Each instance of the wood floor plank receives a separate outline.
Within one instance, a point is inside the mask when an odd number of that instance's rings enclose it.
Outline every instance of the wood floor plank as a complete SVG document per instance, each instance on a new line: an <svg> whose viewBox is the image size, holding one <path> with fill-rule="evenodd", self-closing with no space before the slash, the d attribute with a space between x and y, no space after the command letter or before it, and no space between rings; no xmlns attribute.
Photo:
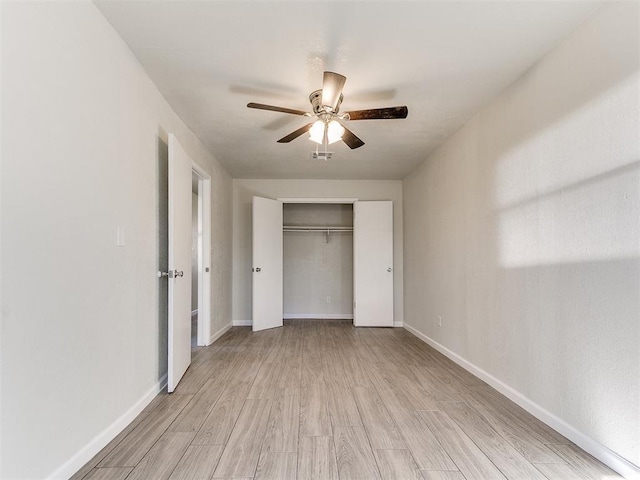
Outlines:
<svg viewBox="0 0 640 480"><path fill-rule="evenodd" d="M280 365L275 363L263 363L260 368L253 382L247 398L256 399L273 398L274 386L276 379L280 372Z"/></svg>
<svg viewBox="0 0 640 480"><path fill-rule="evenodd" d="M445 412L437 411L420 411L419 414L436 437L447 453L455 463L467 480L491 480L495 479L504 480L505 477L477 446L458 426Z"/></svg>
<svg viewBox="0 0 640 480"><path fill-rule="evenodd" d="M311 384L324 384L326 381L325 376L325 370L318 367L322 365L322 355L319 353L310 351L306 351L301 362L301 382L302 388Z"/></svg>
<svg viewBox="0 0 640 480"><path fill-rule="evenodd" d="M157 406L100 462L99 467L124 467L128 466L135 467L162 435L168 427L192 398L192 395L171 394L165 397L162 403Z"/></svg>
<svg viewBox="0 0 640 480"><path fill-rule="evenodd" d="M394 422L374 388L368 387L357 387L353 389L354 397L358 407L363 424L366 429L371 445L375 449L406 449L406 445Z"/></svg>
<svg viewBox="0 0 640 480"><path fill-rule="evenodd" d="M332 426L362 426L362 421L351 388L345 384L340 386L332 382L327 387L328 409Z"/></svg>
<svg viewBox="0 0 640 480"><path fill-rule="evenodd" d="M285 388L276 391L273 401L264 441L262 448L262 452L297 452L298 448L298 440L300 417L300 396L298 388Z"/></svg>
<svg viewBox="0 0 640 480"><path fill-rule="evenodd" d="M362 427L334 427L334 437L338 472L340 480L380 480L380 476L375 459L364 428Z"/></svg>
<svg viewBox="0 0 640 480"><path fill-rule="evenodd" d="M605 478L607 479L622 478L606 466L584 451L572 444L549 445L549 447L569 464L571 465L587 478L592 477L598 480Z"/></svg>
<svg viewBox="0 0 640 480"><path fill-rule="evenodd" d="M221 365L209 363L204 363L194 367L193 365L189 367L180 381L173 394L196 394L209 379L222 375Z"/></svg>
<svg viewBox="0 0 640 480"><path fill-rule="evenodd" d="M423 470L421 472L424 480L466 480L465 476L461 472L457 471L429 471Z"/></svg>
<svg viewBox="0 0 640 480"><path fill-rule="evenodd" d="M338 473L334 447L333 437L328 436L322 437L300 437L299 441L298 460L298 480L338 480Z"/></svg>
<svg viewBox="0 0 640 480"><path fill-rule="evenodd" d="M274 386L276 388L292 388L299 389L301 385L301 366L302 362L301 357L295 360L291 360L286 363L280 363L279 371L275 379Z"/></svg>
<svg viewBox="0 0 640 480"><path fill-rule="evenodd" d="M365 366L367 363L360 355L361 349L357 349L354 351L347 350L339 357L342 363L342 369L345 375L345 379L352 388L359 387L368 387L372 386L371 382L368 377L366 371Z"/></svg>
<svg viewBox="0 0 640 480"><path fill-rule="evenodd" d="M423 470L449 470L454 471L459 469L442 446L434 434L428 427L422 418L413 410L392 410L390 412L396 422L408 448L411 452L419 468Z"/></svg>
<svg viewBox="0 0 640 480"><path fill-rule="evenodd" d="M250 477L254 475L259 458L262 442L266 431L272 400L268 399L247 399L238 418L214 473L214 477L236 476L245 477Z"/></svg>
<svg viewBox="0 0 640 480"><path fill-rule="evenodd" d="M445 402L443 406L444 411L453 419L469 438L473 440L490 460L494 463L507 478L523 478L535 480L545 480L543 475L500 435L494 430L489 425L479 414L465 403L461 402Z"/></svg>
<svg viewBox="0 0 640 480"><path fill-rule="evenodd" d="M193 442L196 445L225 445L231 433L251 386L251 382L246 381L230 384L221 395L202 425Z"/></svg>
<svg viewBox="0 0 640 480"><path fill-rule="evenodd" d="M225 386L222 378L214 378L206 382L197 394L194 395L192 399L172 423L169 427L168 431L197 432L202 425L224 390Z"/></svg>
<svg viewBox="0 0 640 480"><path fill-rule="evenodd" d="M446 402L451 401L462 401L462 398L448 386L440 381L438 378L434 377L431 370L427 368L410 365L409 368L416 377L425 391L427 391L433 400Z"/></svg>
<svg viewBox="0 0 640 480"><path fill-rule="evenodd" d="M297 475L297 452L263 452L260 456L255 476L255 480L295 480Z"/></svg>
<svg viewBox="0 0 640 480"><path fill-rule="evenodd" d="M545 444L570 444L571 442L547 425L542 422L518 405L511 401L494 389L488 386L477 386L472 388L472 393L477 394L489 402L502 411L503 415L511 422L523 424L538 438Z"/></svg>
<svg viewBox="0 0 640 480"><path fill-rule="evenodd" d="M141 413L110 442L102 449L88 462L80 470L70 477L70 480L82 480L86 478L90 471L96 467L124 438L131 433L148 414L150 410Z"/></svg>
<svg viewBox="0 0 640 480"><path fill-rule="evenodd" d="M402 371L396 371L392 372L392 376L387 380L389 387L396 392L399 392L398 398L402 400L407 406L416 410L438 410L439 406L435 397L425 390L412 372L405 367Z"/></svg>
<svg viewBox="0 0 640 480"><path fill-rule="evenodd" d="M84 477L87 480L124 480L130 474L133 469L132 467L115 467L111 468L97 468L92 470L89 474Z"/></svg>
<svg viewBox="0 0 640 480"><path fill-rule="evenodd" d="M328 411L326 387L324 383L312 382L302 386L300 405L300 436L327 436L332 434L331 425Z"/></svg>
<svg viewBox="0 0 640 480"><path fill-rule="evenodd" d="M190 432L167 432L155 443L151 449L138 464L127 478L127 480L146 480L150 479L159 480L163 480L168 479L183 455L193 438L194 434Z"/></svg>
<svg viewBox="0 0 640 480"><path fill-rule="evenodd" d="M481 415L493 429L497 432L531 463L566 463L560 456L555 453L544 444L542 439L523 424L517 417L511 416L505 413L504 409L496 408L493 403L487 401L478 395L473 393L461 395L466 404L468 405Z"/></svg>
<svg viewBox="0 0 640 480"><path fill-rule="evenodd" d="M408 480L423 480L421 473L416 464L411 454L408 450L374 450L374 454L376 458L382 480L395 480L399 479Z"/></svg>
<svg viewBox="0 0 640 480"><path fill-rule="evenodd" d="M224 448L222 445L192 445L187 448L185 453L169 478L171 480L208 480L212 477L220 457Z"/></svg>
<svg viewBox="0 0 640 480"><path fill-rule="evenodd" d="M571 465L554 463L555 464L535 464L536 468L550 480L602 480L602 477L596 477L588 475ZM604 477L608 480L609 477Z"/></svg>

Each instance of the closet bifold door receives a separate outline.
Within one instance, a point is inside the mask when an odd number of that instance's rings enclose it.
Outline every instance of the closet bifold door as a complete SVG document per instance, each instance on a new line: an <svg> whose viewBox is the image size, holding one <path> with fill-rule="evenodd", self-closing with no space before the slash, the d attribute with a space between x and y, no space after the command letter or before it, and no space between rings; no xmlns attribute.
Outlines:
<svg viewBox="0 0 640 480"><path fill-rule="evenodd" d="M283 326L283 213L282 202L265 198L254 196L252 208L252 325L253 332Z"/></svg>
<svg viewBox="0 0 640 480"><path fill-rule="evenodd" d="M354 203L354 326L387 327L393 327L393 203L389 201L359 201Z"/></svg>

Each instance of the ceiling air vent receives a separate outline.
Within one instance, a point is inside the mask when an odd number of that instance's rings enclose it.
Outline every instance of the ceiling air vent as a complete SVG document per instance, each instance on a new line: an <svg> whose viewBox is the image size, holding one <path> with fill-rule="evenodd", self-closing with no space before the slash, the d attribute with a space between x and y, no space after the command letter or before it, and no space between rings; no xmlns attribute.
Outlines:
<svg viewBox="0 0 640 480"><path fill-rule="evenodd" d="M331 160L334 153L335 152L317 152L313 151L315 152L311 152L311 159L314 160L325 160L323 161Z"/></svg>

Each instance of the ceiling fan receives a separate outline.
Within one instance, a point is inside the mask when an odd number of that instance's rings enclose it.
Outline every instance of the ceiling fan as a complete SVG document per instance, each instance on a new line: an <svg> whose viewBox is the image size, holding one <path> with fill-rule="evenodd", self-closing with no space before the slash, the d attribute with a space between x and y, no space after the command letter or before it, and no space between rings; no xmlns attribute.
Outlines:
<svg viewBox="0 0 640 480"><path fill-rule="evenodd" d="M323 88L312 92L309 97L313 113L287 108L256 103L247 103L248 108L260 109L310 117L317 117L316 121L308 124L294 131L277 141L279 143L288 143L309 131L311 140L317 143L327 145L341 140L352 149L361 147L365 143L339 121L377 119L402 119L407 117L408 111L407 106L402 106L352 111L339 114L339 109L343 99L342 90L346 80L345 76L333 72L325 71L323 79Z"/></svg>

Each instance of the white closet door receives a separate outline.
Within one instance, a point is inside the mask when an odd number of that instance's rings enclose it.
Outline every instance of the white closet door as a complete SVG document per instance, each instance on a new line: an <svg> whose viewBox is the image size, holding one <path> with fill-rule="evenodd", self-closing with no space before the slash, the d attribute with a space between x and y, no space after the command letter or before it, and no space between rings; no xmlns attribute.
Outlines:
<svg viewBox="0 0 640 480"><path fill-rule="evenodd" d="M354 326L393 327L393 205L391 201L359 201L354 204Z"/></svg>
<svg viewBox="0 0 640 480"><path fill-rule="evenodd" d="M280 201L257 197L253 197L253 233L252 304L252 314L253 332L283 326L283 209Z"/></svg>
<svg viewBox="0 0 640 480"><path fill-rule="evenodd" d="M168 195L169 199L168 212L168 262L170 275L168 280L169 284L168 299L168 392L173 392L191 362L191 249L192 195L192 161L172 134L169 134L169 151L168 162L169 176Z"/></svg>

